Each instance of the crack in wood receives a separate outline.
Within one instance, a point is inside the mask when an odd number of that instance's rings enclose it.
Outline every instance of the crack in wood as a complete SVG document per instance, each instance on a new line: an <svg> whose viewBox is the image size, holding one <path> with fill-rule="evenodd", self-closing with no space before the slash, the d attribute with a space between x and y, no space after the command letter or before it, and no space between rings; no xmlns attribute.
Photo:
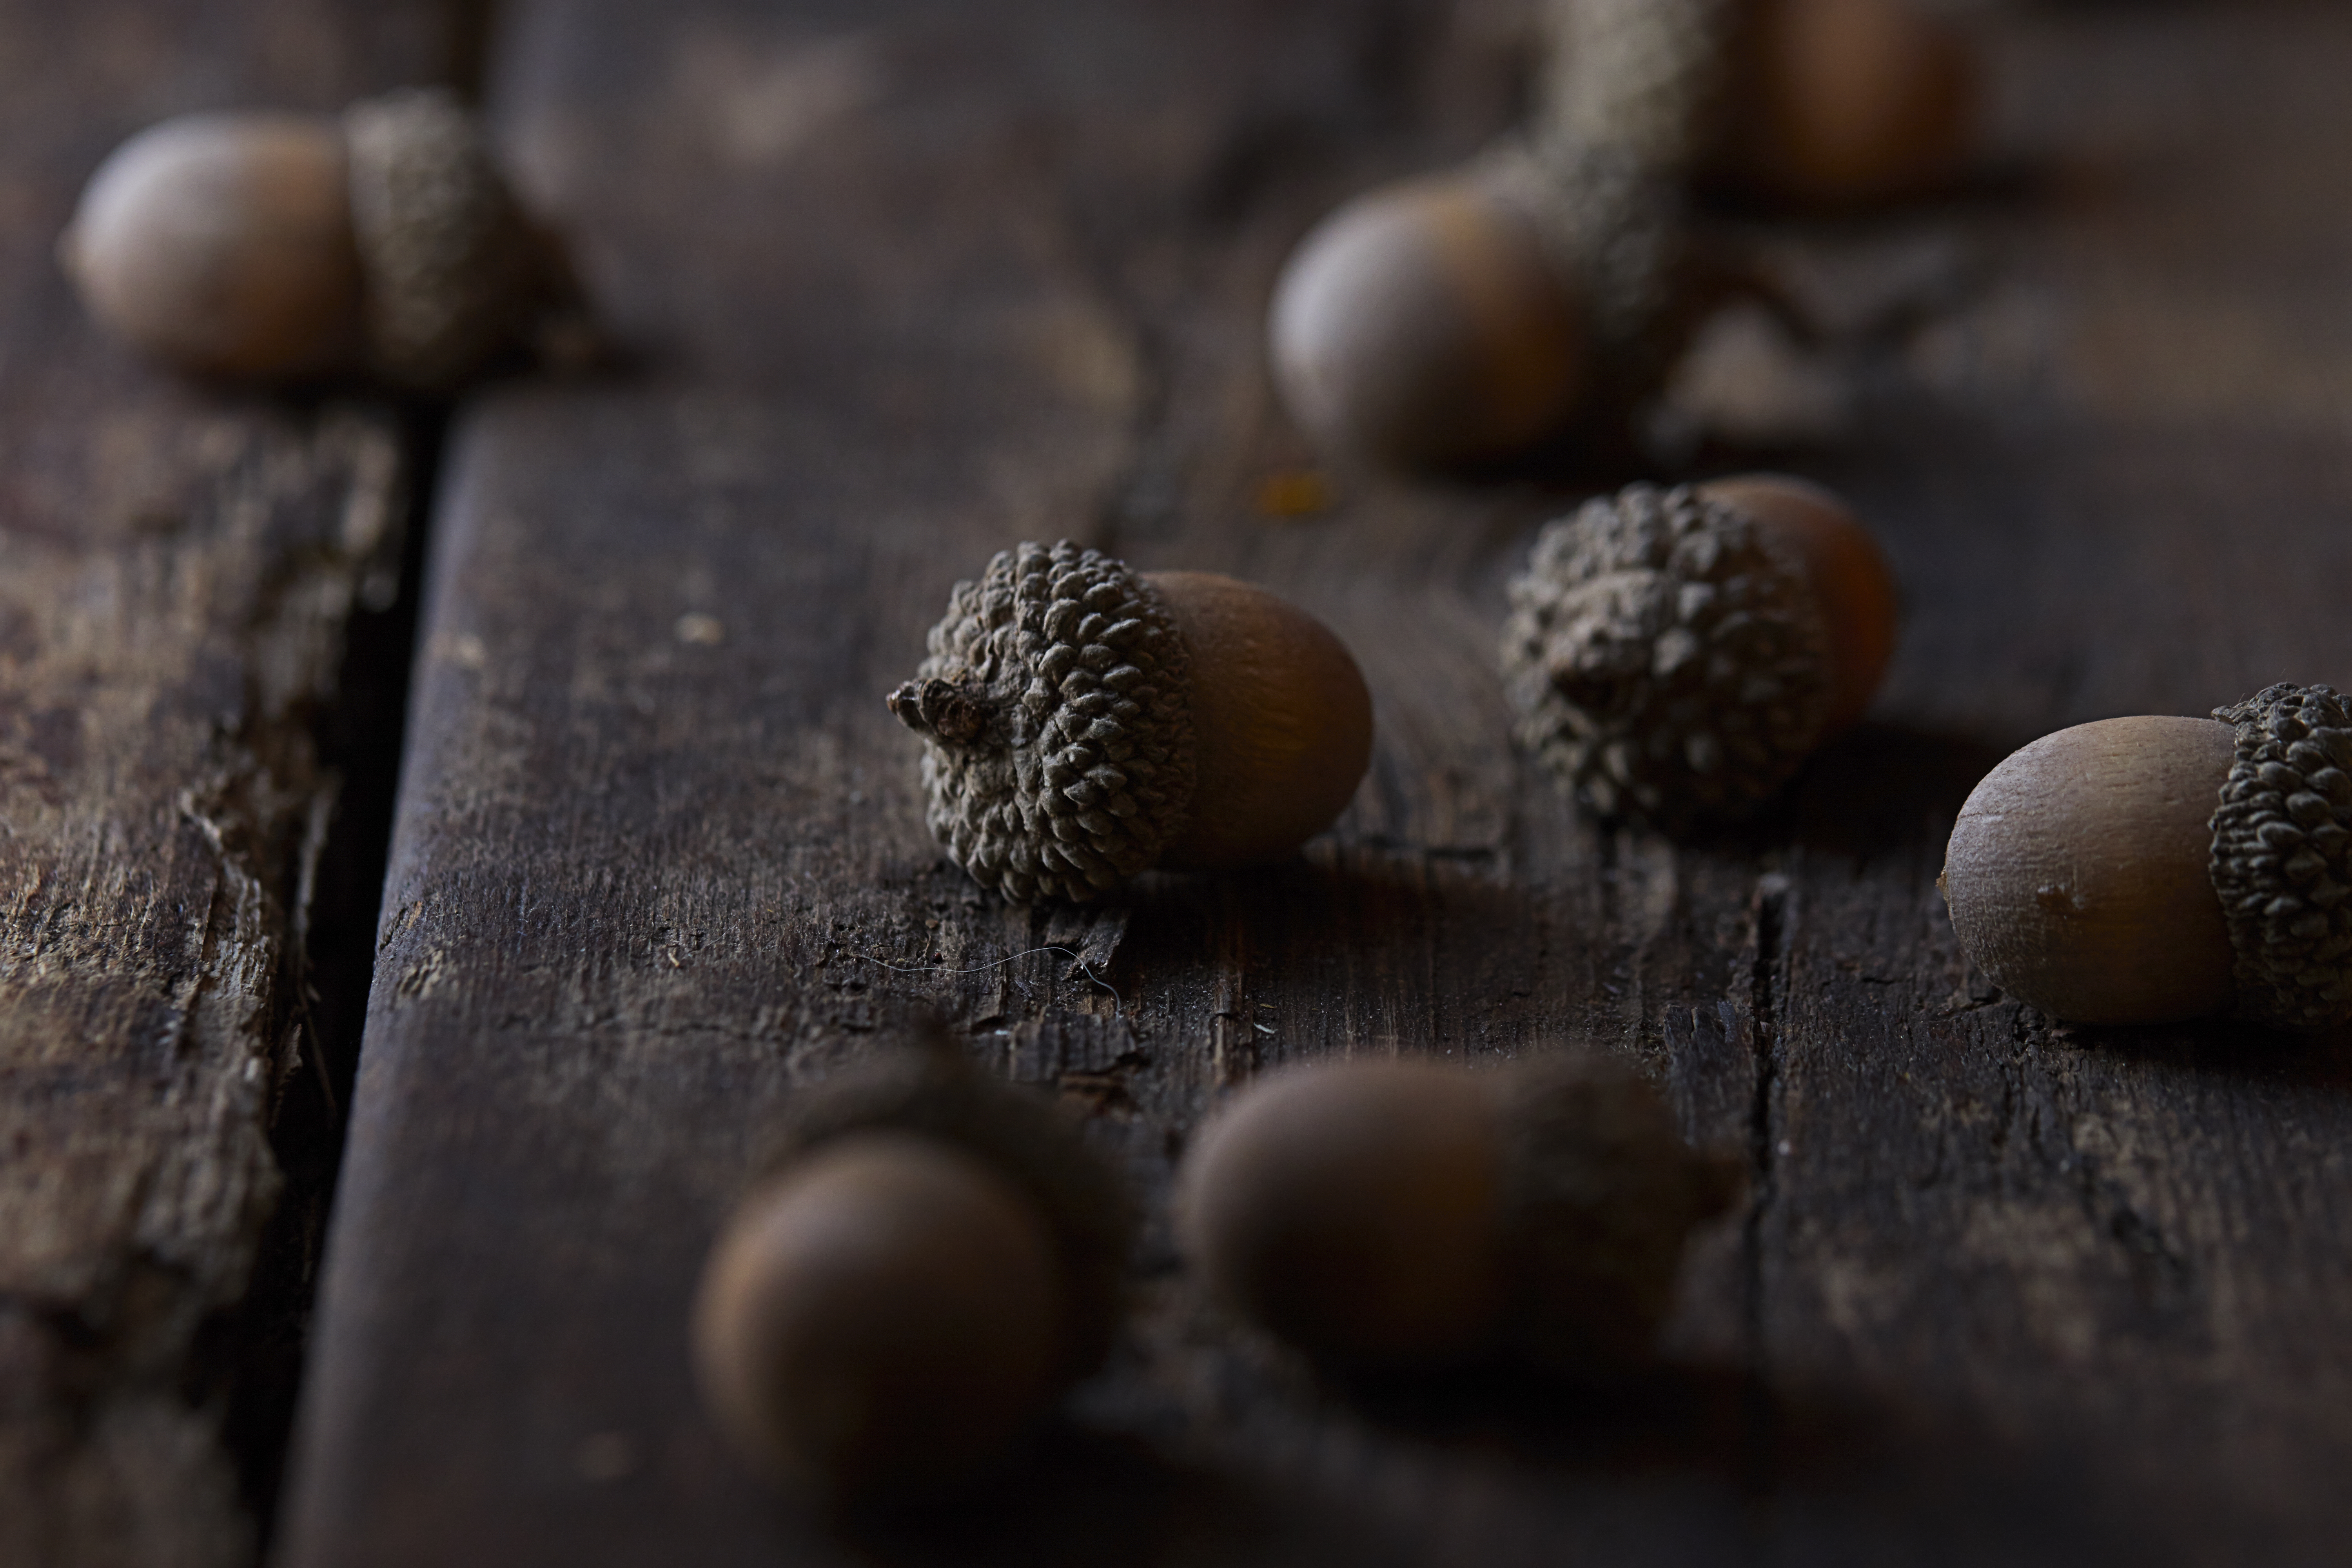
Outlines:
<svg viewBox="0 0 2352 1568"><path fill-rule="evenodd" d="M1776 1195L1776 1178L1780 1152L1777 1132L1785 1048L1782 1026L1788 988L1792 903L1790 878L1774 870L1759 877L1750 901L1754 951L1746 976L1755 1073L1748 1131L1753 1185L1742 1228L1742 1314L1748 1363L1742 1394L1743 1486L1752 1507L1767 1507L1777 1487L1782 1415L1771 1379L1766 1305L1766 1219Z"/></svg>

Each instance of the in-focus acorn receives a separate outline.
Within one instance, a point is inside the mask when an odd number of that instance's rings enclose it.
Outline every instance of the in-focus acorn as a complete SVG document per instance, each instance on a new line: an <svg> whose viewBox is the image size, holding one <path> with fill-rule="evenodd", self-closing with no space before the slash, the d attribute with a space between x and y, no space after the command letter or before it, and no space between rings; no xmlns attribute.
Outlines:
<svg viewBox="0 0 2352 1568"><path fill-rule="evenodd" d="M1346 1371L1421 1370L1504 1355L1583 1375L1620 1373L1643 1360L1667 1311L1686 1234L1729 1205L1738 1184L1733 1166L1686 1148L1660 1097L1634 1072L1603 1060L1561 1055L1489 1073L1413 1058L1354 1059L1287 1069L1253 1086L1213 1116L1188 1149L1176 1180L1179 1245L1216 1296L1316 1360Z"/></svg>
<svg viewBox="0 0 2352 1568"><path fill-rule="evenodd" d="M1287 409L1321 446L1380 464L1445 466L1507 456L1559 434L1587 409L1624 410L1664 380L1684 296L1680 220L1672 197L1612 153L1548 157L1511 143L1456 172L1376 190L1337 209L1301 241L1280 277L1268 315L1270 366Z"/></svg>
<svg viewBox="0 0 2352 1568"><path fill-rule="evenodd" d="M1677 828L1738 816L1776 793L1822 742L1860 720L1894 650L1897 605L1894 577L1874 539L1835 496L1815 485L1779 476L1751 475L1667 489L1638 483L1546 525L1523 572L1512 580L1500 658L1519 740L1596 814Z"/></svg>
<svg viewBox="0 0 2352 1568"><path fill-rule="evenodd" d="M889 710L925 740L922 772L929 828L953 858L977 879L1016 901L1091 900L1148 868L1216 871L1276 860L1329 825L1350 799L1369 763L1372 733L1370 695L1348 649L1321 622L1265 590L1217 574L1184 572L1138 574L1123 563L1068 542L1000 552L978 580L958 584L915 677L888 696Z"/></svg>
<svg viewBox="0 0 2352 1568"><path fill-rule="evenodd" d="M354 104L340 117L266 110L194 113L152 126L118 147L91 176L58 249L61 261L94 318L141 350L192 374L278 383L356 371L404 390L446 393L498 355L577 313L570 274L556 245L524 212L498 168L480 126L447 91L408 89Z"/></svg>
<svg viewBox="0 0 2352 1568"><path fill-rule="evenodd" d="M2221 1014L2283 1030L2326 1030L2352 1020L2352 707L2330 687L2280 684L2203 719L2144 716L2099 721L2046 735L2007 758L1972 791L1955 823L1940 882L1958 937L1970 960L2001 988L2061 1020L2116 1025L2173 1022Z"/></svg>
<svg viewBox="0 0 2352 1568"><path fill-rule="evenodd" d="M1626 150L1655 176L1676 184L1727 176L1768 195L1814 205L1857 205L1913 195L1950 178L1966 161L1974 132L1978 94L1976 57L1963 33L1916 0L1549 0L1546 68L1539 82L1538 121L1550 136Z"/></svg>
<svg viewBox="0 0 2352 1568"><path fill-rule="evenodd" d="M798 1489L835 1502L945 1495L1003 1467L1066 1388L1097 1364L1110 1340L1133 1216L1121 1184L1054 1106L984 1076L942 1047L848 1074L810 1095L768 1171L741 1199L712 1249L694 1309L691 1350L705 1404L725 1434L755 1468Z"/></svg>

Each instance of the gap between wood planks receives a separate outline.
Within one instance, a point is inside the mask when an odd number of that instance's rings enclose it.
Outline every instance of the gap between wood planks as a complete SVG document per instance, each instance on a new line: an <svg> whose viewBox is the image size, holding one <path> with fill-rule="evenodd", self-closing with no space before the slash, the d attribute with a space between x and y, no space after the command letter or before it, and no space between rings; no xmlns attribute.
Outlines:
<svg viewBox="0 0 2352 1568"><path fill-rule="evenodd" d="M261 1559L270 1548L329 1218L341 1161L375 951L375 931L403 753L408 687L418 615L418 586L446 419L446 410L413 408L403 413L401 435L411 467L395 586L352 614L337 682L338 702L316 721L320 767L340 780L331 817L295 929L302 978L294 1005L310 1062L289 1081L270 1131L271 1148L285 1184L257 1249L251 1287L234 1314L213 1329L208 1355L230 1378L230 1401L223 1426L253 1518Z"/></svg>
<svg viewBox="0 0 2352 1568"><path fill-rule="evenodd" d="M261 1238L247 1298L212 1336L218 1364L230 1370L230 1402L223 1426L255 1524L257 1562L270 1555L328 1227L342 1160L377 945L377 928L404 755L409 693L419 618L422 575L452 411L448 405L416 403L400 410L400 435L409 467L397 571L390 594L364 594L348 626L334 707L316 721L320 764L340 781L331 819L296 928L303 976L296 1004L311 1068L290 1081L270 1131L271 1149L286 1184ZM444 0L447 42L442 80L478 108L498 22L498 0Z"/></svg>

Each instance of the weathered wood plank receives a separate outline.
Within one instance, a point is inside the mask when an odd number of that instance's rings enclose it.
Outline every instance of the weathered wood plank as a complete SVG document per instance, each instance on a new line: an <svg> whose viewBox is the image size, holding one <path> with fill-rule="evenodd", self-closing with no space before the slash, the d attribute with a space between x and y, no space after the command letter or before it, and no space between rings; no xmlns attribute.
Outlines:
<svg viewBox="0 0 2352 1568"><path fill-rule="evenodd" d="M51 257L81 180L119 138L168 113L247 100L323 107L441 68L450 32L434 3L26 4L0 5L0 1561L11 1564L226 1564L250 1561L257 1531L244 1479L266 1483L272 1458L224 1430L234 1408L268 1425L268 1410L236 1404L270 1358L253 1350L259 1310L237 1315L283 1184L273 1140L283 1107L312 1093L317 1052L305 981L317 877L335 816L338 782L319 731L341 677L347 625L397 589L408 458L390 415L334 403L300 409L180 385L134 363L87 326Z"/></svg>
<svg viewBox="0 0 2352 1568"><path fill-rule="evenodd" d="M1257 357L1258 312L1285 247L1339 195L1475 145L1512 103L1511 7L1324 1L764 7L709 0L656 16L614 0L530 0L513 16L494 98L512 146L650 361L633 383L500 392L467 417L437 524L415 727L289 1543L293 1563L841 1560L845 1550L739 1476L693 1408L680 1328L698 1263L765 1117L914 1006L940 1005L1003 1070L1078 1097L1150 1194L1216 1091L1278 1061L1348 1049L1504 1056L1585 1039L1649 1063L1697 1136L1754 1155L1752 1208L1696 1248L1665 1371L1618 1393L1481 1389L1354 1410L1202 1310L1156 1231L1139 1257L1136 1326L1069 1434L994 1514L880 1543L887 1555L1150 1562L2210 1559L2222 1544L2323 1560L2346 1504L2309 1480L2347 1458L2342 1051L2200 1034L2092 1038L2050 1031L1967 973L1931 886L1949 815L1984 765L2042 728L2133 707L2192 711L2284 673L2326 679L2347 635L2309 578L2250 616L2237 594L2290 548L2326 568L2345 500L2331 292L2346 236L2323 143L2352 30L2310 4L2001 17L2005 134L2036 176L1931 212L1770 237L1846 328L1820 363L1843 428L1801 465L1846 487L1884 530L1911 594L1910 637L1874 725L1821 761L1789 807L1748 833L1690 846L1590 830L1509 750L1489 658L1502 582L1537 519L1591 475L1475 488L1352 480L1329 515L1276 523L1253 506L1261 481L1306 458L1272 407ZM879 708L952 584L1012 539L1064 535L1271 583L1329 619L1365 663L1381 728L1373 776L1338 830L1289 867L1216 882L1152 877L1102 917L1006 910L942 863L922 835L908 742ZM1115 998L1046 944L1101 953ZM1922 325L1868 300L1942 297Z"/></svg>
<svg viewBox="0 0 2352 1568"><path fill-rule="evenodd" d="M2088 17L2033 30L2009 62L2046 144L2068 149L2026 220L1985 227L2000 266L1973 304L1914 344L1914 384L1831 469L1878 510L1921 521L1897 542L1914 597L1913 642L1882 711L1904 723L1819 771L1798 816L1784 963L1790 1004L1772 1068L1763 1356L1790 1387L1899 1386L1922 1407L1954 1407L2062 1454L2084 1485L2140 1497L2187 1559L2332 1560L2352 1512L2336 1481L2352 1463L2352 1046L2230 1029L2058 1030L1967 971L1933 886L1950 813L1994 755L2038 731L2118 712L2197 712L2280 679L2341 684L2352 670L2352 628L2328 601L2351 563L2352 482L2342 416L2352 373L2336 280L2352 257L2352 219L2327 195L2346 175L2336 75L2352 58L2352 19L2323 6L2164 11L2123 27Z"/></svg>

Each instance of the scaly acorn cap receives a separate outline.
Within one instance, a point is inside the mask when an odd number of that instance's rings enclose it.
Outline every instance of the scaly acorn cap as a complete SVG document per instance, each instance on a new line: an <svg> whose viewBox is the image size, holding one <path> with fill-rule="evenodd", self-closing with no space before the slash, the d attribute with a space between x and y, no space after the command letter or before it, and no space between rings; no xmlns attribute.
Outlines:
<svg viewBox="0 0 2352 1568"><path fill-rule="evenodd" d="M2238 1016L2273 1027L2308 1032L2352 1022L2352 706L2333 688L2280 683L2212 715L2235 728L2233 758L2213 816L2210 872L2234 954L2232 975Z"/></svg>
<svg viewBox="0 0 2352 1568"><path fill-rule="evenodd" d="M409 89L359 102L344 111L352 221L363 270L362 326L370 373L396 386L425 392L447 391L528 332L540 296L552 285L548 240L529 219L500 172L478 121L446 89Z"/></svg>
<svg viewBox="0 0 2352 1568"><path fill-rule="evenodd" d="M1594 143L1507 141L1473 165L1473 180L1528 220L1566 296L1580 302L1593 358L1583 407L1626 411L1659 389L1704 309L1680 191L1655 177L1622 149Z"/></svg>
<svg viewBox="0 0 2352 1568"><path fill-rule="evenodd" d="M1538 85L1538 141L1544 148L1614 148L1652 178L1679 184L1692 177L1714 155L1734 83L1736 59L1746 23L1746 0L1546 0L1542 14L1545 66Z"/></svg>
<svg viewBox="0 0 2352 1568"><path fill-rule="evenodd" d="M1070 1307L1063 1322L1063 1375L1073 1380L1092 1369L1108 1351L1118 1319L1127 1258L1138 1219L1125 1183L1084 1141L1075 1124L1054 1102L987 1074L965 1058L942 1036L826 1079L799 1100L761 1162L765 1173L778 1173L837 1138L889 1131L934 1139L963 1151L1010 1182L1037 1208L1058 1247Z"/></svg>
<svg viewBox="0 0 2352 1568"><path fill-rule="evenodd" d="M1150 865L1188 824L1197 763L1189 698L1190 654L1151 585L1122 563L1066 540L1050 547L1032 542L996 554L979 579L958 584L915 678L888 695L889 710L926 741L921 772L931 833L974 879L1016 901L1092 900Z"/></svg>
<svg viewBox="0 0 2352 1568"><path fill-rule="evenodd" d="M1511 581L1501 660L1520 741L1599 816L1651 821L1672 831L1699 817L1734 817L1770 796L1793 774L1825 730L1832 689L1829 626L1800 562L1749 516L1695 488L1635 484L1545 526L1525 571Z"/></svg>

